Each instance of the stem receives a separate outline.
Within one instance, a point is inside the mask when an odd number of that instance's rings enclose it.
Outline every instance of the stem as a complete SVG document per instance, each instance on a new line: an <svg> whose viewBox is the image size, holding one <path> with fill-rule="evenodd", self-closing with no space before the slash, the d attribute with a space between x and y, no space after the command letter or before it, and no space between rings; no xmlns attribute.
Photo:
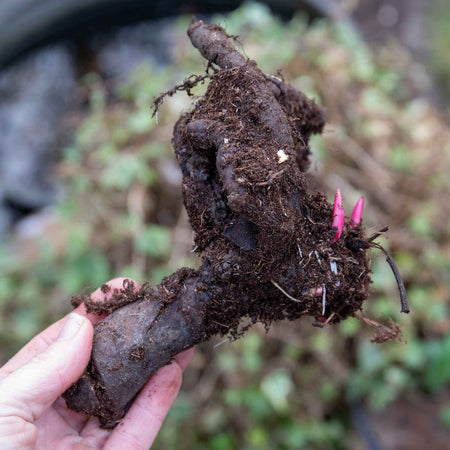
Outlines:
<svg viewBox="0 0 450 450"><path fill-rule="evenodd" d="M374 246L382 251L385 255L387 261L395 277L399 291L400 296L401 308L401 313L409 313L410 310L407 299L407 295L403 280L400 274L399 270L391 256L381 245L375 244Z"/></svg>

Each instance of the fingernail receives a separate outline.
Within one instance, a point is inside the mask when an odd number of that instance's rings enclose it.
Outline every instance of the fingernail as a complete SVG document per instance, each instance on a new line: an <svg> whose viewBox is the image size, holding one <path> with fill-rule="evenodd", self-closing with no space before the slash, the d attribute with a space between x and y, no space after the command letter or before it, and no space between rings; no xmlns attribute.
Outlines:
<svg viewBox="0 0 450 450"><path fill-rule="evenodd" d="M57 340L67 340L73 338L79 330L82 323L83 319L81 315L74 313L70 313L67 317L61 330L58 336Z"/></svg>

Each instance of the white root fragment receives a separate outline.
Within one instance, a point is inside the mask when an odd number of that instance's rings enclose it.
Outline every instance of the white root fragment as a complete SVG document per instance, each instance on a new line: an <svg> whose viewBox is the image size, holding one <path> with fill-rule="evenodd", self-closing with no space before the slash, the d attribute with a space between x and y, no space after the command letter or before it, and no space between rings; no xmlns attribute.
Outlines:
<svg viewBox="0 0 450 450"><path fill-rule="evenodd" d="M301 302L301 300L295 298L290 295L282 288L278 285L275 281L271 280L271 283L277 288L286 296L293 301L297 302Z"/></svg>
<svg viewBox="0 0 450 450"><path fill-rule="evenodd" d="M217 343L213 346L213 349L215 349L225 343L229 341L231 341L231 337L228 337L226 338L221 341Z"/></svg>
<svg viewBox="0 0 450 450"><path fill-rule="evenodd" d="M279 149L277 153L278 159L278 163L280 164L288 160L289 158L289 157L285 152L283 149Z"/></svg>
<svg viewBox="0 0 450 450"><path fill-rule="evenodd" d="M303 258L303 254L301 249L300 246L301 245L297 245L299 252L301 258Z"/></svg>
<svg viewBox="0 0 450 450"><path fill-rule="evenodd" d="M335 261L331 260L330 263L330 267L332 272L337 275L338 271L337 270L337 263Z"/></svg>
<svg viewBox="0 0 450 450"><path fill-rule="evenodd" d="M321 260L317 251L314 251L316 258L319 264L320 266L321 264Z"/></svg>
<svg viewBox="0 0 450 450"><path fill-rule="evenodd" d="M335 315L335 312L333 312L326 320L324 323L324 326L328 324L332 319Z"/></svg>
<svg viewBox="0 0 450 450"><path fill-rule="evenodd" d="M326 306L326 288L324 283L322 286L323 287L322 304L322 316L326 315L325 314Z"/></svg>

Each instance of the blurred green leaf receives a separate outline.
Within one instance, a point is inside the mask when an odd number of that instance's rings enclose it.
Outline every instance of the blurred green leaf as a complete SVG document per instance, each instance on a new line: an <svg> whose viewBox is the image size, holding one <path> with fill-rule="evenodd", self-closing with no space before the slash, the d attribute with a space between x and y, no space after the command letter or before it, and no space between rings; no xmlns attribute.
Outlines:
<svg viewBox="0 0 450 450"><path fill-rule="evenodd" d="M147 254L153 257L161 257L168 254L171 248L171 241L169 232L165 227L158 225L150 225L136 236L135 241L135 247L139 252Z"/></svg>
<svg viewBox="0 0 450 450"><path fill-rule="evenodd" d="M387 96L380 90L372 87L368 87L363 91L362 96L362 103L365 107L369 111L373 114L387 114L391 110L392 106Z"/></svg>
<svg viewBox="0 0 450 450"><path fill-rule="evenodd" d="M363 340L360 344L358 350L358 363L364 372L369 373L377 371L383 368L385 364L385 357L382 351L379 346L373 345L369 340Z"/></svg>
<svg viewBox="0 0 450 450"><path fill-rule="evenodd" d="M40 327L42 316L42 311L37 308L33 308L31 309L24 309L14 314L13 319L12 328L14 332L16 339L23 341L26 341L30 339L40 331Z"/></svg>
<svg viewBox="0 0 450 450"><path fill-rule="evenodd" d="M249 333L246 338L242 340L244 363L247 371L251 372L255 372L261 369L262 364L261 357L259 353L259 349L261 345L261 338L258 334L254 333Z"/></svg>
<svg viewBox="0 0 450 450"><path fill-rule="evenodd" d="M172 274L174 270L170 267L166 266L162 266L158 267L155 267L152 272L151 281L153 285L159 284L162 280L163 278Z"/></svg>
<svg viewBox="0 0 450 450"><path fill-rule="evenodd" d="M249 449L256 449L261 450L270 448L268 445L269 436L267 432L264 428L260 427L255 427L248 430L246 434L247 442L250 445L246 447Z"/></svg>
<svg viewBox="0 0 450 450"><path fill-rule="evenodd" d="M75 146L68 146L70 147L66 147L63 151L63 159L68 162L75 163L76 163L80 162L82 157L82 153L81 149Z"/></svg>
<svg viewBox="0 0 450 450"><path fill-rule="evenodd" d="M338 394L338 390L337 383L331 379L326 379L321 382L319 389L319 396L322 401L326 403L330 402L336 398Z"/></svg>
<svg viewBox="0 0 450 450"><path fill-rule="evenodd" d="M404 352L403 358L403 362L405 366L411 369L417 370L423 367L427 361L426 352L423 344L419 341L415 339L409 341L407 351Z"/></svg>
<svg viewBox="0 0 450 450"><path fill-rule="evenodd" d="M129 116L127 123L129 130L133 133L143 133L150 130L155 123L151 116L151 111L140 110L142 111L137 111Z"/></svg>
<svg viewBox="0 0 450 450"><path fill-rule="evenodd" d="M205 415L202 422L203 428L210 433L216 433L220 432L223 427L226 420L226 414L223 408L219 406L220 407L213 407L209 408L208 414Z"/></svg>
<svg viewBox="0 0 450 450"><path fill-rule="evenodd" d="M311 136L309 145L312 152L318 158L323 161L327 160L328 155L328 151L325 146L323 139L320 135L315 135Z"/></svg>
<svg viewBox="0 0 450 450"><path fill-rule="evenodd" d="M316 351L323 352L329 350L332 344L332 342L331 337L329 333L326 332L328 331L324 329L319 332L314 334L311 338L311 343L313 347Z"/></svg>
<svg viewBox="0 0 450 450"><path fill-rule="evenodd" d="M228 450L236 448L235 445L233 436L229 433L224 433L222 432L212 437L209 443L211 450Z"/></svg>
<svg viewBox="0 0 450 450"><path fill-rule="evenodd" d="M294 387L290 376L288 372L283 370L277 370L266 376L261 383L261 389L263 393L269 401L276 411L282 412L289 409L288 396Z"/></svg>
<svg viewBox="0 0 450 450"><path fill-rule="evenodd" d="M85 148L95 143L96 142L96 138L100 136L101 134L102 125L101 118L97 116L89 116L80 126L77 130L75 134L75 141L77 145L81 148Z"/></svg>
<svg viewBox="0 0 450 450"><path fill-rule="evenodd" d="M415 233L421 236L428 237L433 234L433 227L432 222L430 218L426 213L424 209L420 209L420 213L415 214L410 217L409 222L409 228Z"/></svg>
<svg viewBox="0 0 450 450"><path fill-rule="evenodd" d="M344 336L352 336L356 334L361 327L361 321L355 318L351 317L341 322L339 325L340 330Z"/></svg>
<svg viewBox="0 0 450 450"><path fill-rule="evenodd" d="M381 256L377 255L377 256L374 255L372 262L372 281L374 289L382 291L387 289L392 288L396 289L397 285L396 284L395 278L388 264L385 259Z"/></svg>
<svg viewBox="0 0 450 450"><path fill-rule="evenodd" d="M413 157L414 153L409 150L409 149L402 145L398 145L391 150L390 155L390 162L393 168L397 169L397 170L411 173L414 167L414 162Z"/></svg>
<svg viewBox="0 0 450 450"><path fill-rule="evenodd" d="M448 336L436 344L431 360L427 367L425 377L425 385L428 390L432 392L435 392L442 387L450 382L450 336Z"/></svg>
<svg viewBox="0 0 450 450"><path fill-rule="evenodd" d="M130 278L139 282L140 280L144 280L145 278L141 268L138 267L134 265L128 265L126 266L121 268L118 272L113 275L115 277L123 277Z"/></svg>
<svg viewBox="0 0 450 450"><path fill-rule="evenodd" d="M227 372L232 372L236 370L239 364L239 360L235 354L229 351L222 349L222 350L217 356L217 361L219 365L221 370Z"/></svg>
<svg viewBox="0 0 450 450"><path fill-rule="evenodd" d="M61 284L66 292L75 293L81 291L84 287L89 286L92 288L96 288L102 285L107 280L111 278L109 264L106 258L102 255L96 252L86 251L86 253L77 256L69 261L61 275Z"/></svg>
<svg viewBox="0 0 450 450"><path fill-rule="evenodd" d="M226 403L232 406L242 406L249 410L251 415L257 419L260 418L271 417L272 411L268 399L262 395L260 391L250 387L245 389L227 389L224 393L224 399Z"/></svg>
<svg viewBox="0 0 450 450"><path fill-rule="evenodd" d="M148 184L152 184L156 178L156 174L154 170L149 167L145 162L140 160L137 156L129 154L121 154L109 160L101 176L101 182L105 188L115 188L120 190L124 190L130 187L134 180L140 180L145 182Z"/></svg>

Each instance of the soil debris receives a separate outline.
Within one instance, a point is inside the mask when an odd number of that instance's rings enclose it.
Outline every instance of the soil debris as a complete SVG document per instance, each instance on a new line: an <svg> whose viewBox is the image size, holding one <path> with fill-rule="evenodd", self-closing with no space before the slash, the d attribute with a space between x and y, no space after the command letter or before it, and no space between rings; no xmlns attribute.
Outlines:
<svg viewBox="0 0 450 450"><path fill-rule="evenodd" d="M376 321L365 316L361 313L359 313L354 315L356 317L368 325L376 329L375 335L371 340L372 343L383 343L391 340L395 340L399 342L404 342L401 337L401 327L391 319L388 319L388 325L384 325Z"/></svg>
<svg viewBox="0 0 450 450"><path fill-rule="evenodd" d="M81 305L83 303L87 301L89 301L90 297L86 295L74 295L76 296L72 296L70 301L72 306L74 309Z"/></svg>
<svg viewBox="0 0 450 450"><path fill-rule="evenodd" d="M97 314L109 313L128 304L142 299L148 289L148 284L144 285L140 290L136 290L135 283L128 279L123 280L123 290L114 289L112 295L106 295L110 293L110 287L105 284L101 286L101 292L105 294L105 296L102 301L93 300L89 297L85 297L84 302L87 312Z"/></svg>

